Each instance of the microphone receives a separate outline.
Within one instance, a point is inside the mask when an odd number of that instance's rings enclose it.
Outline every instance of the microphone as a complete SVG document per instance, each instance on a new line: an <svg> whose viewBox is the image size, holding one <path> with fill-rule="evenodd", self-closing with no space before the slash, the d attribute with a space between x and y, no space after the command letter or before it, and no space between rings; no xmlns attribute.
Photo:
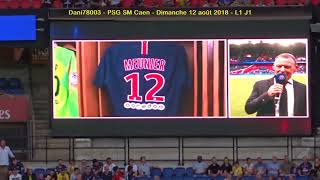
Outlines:
<svg viewBox="0 0 320 180"><path fill-rule="evenodd" d="M274 76L276 83L281 84L284 86L287 82L286 78L286 74L284 73L279 73L281 74L277 74ZM280 93L276 94L276 95L274 99L275 99L275 102L273 103L277 104L279 102L280 98Z"/></svg>

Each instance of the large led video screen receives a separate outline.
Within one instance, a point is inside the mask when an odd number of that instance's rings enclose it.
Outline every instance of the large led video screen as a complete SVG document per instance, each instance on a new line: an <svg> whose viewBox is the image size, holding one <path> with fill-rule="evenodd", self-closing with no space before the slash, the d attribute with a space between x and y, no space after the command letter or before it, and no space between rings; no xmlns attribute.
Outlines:
<svg viewBox="0 0 320 180"><path fill-rule="evenodd" d="M85 31L80 30L86 22L76 22L71 26L72 32L69 34L62 31L63 27L69 29L60 22L51 24L51 95L50 100L51 104L53 136L99 137L132 136L253 136L310 135L311 129L309 71L309 44L307 33L300 35L296 32L286 35L280 31L278 35L266 35L263 39L260 34L243 33L241 37L232 35L222 36L215 36L213 31L211 36L204 38L202 34L193 31L194 35L185 35L175 39L172 34L166 37L158 31L149 27L149 33L136 35L133 31L128 35L123 35L120 29L115 25L110 29L106 29L103 36L100 32L89 34L89 26L84 27Z"/></svg>

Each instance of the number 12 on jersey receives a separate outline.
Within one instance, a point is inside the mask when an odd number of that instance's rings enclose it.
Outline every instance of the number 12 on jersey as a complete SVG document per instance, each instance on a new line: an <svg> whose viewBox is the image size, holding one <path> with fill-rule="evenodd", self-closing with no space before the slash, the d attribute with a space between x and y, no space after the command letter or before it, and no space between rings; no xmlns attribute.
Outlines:
<svg viewBox="0 0 320 180"><path fill-rule="evenodd" d="M164 87L165 83L165 79L162 74L156 73L149 73L143 76L146 81L154 80L155 84L147 91L144 97L146 103L147 102L165 102L165 96L157 96L156 94ZM144 98L140 95L139 88L140 84L139 82L139 78L140 74L138 72L134 72L125 76L124 79L126 82L130 82L131 89L131 93L127 96L127 100L129 101L142 102Z"/></svg>

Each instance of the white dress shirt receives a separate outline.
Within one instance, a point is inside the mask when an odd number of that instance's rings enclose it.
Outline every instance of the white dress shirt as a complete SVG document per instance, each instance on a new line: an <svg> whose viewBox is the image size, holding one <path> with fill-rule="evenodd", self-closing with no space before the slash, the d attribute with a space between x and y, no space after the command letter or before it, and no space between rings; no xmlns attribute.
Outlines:
<svg viewBox="0 0 320 180"><path fill-rule="evenodd" d="M294 95L293 80L291 79L289 79L285 86L287 93L287 107L288 117L293 117L294 115ZM275 107L275 116L279 117L280 116L279 109L280 109L279 106L280 101L278 101ZM280 100L281 96L281 94L279 98Z"/></svg>

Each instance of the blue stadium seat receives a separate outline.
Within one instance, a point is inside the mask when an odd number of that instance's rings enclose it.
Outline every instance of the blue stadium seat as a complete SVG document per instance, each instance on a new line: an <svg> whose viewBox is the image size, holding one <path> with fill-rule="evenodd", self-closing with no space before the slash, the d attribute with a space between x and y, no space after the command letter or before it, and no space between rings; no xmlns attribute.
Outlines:
<svg viewBox="0 0 320 180"><path fill-rule="evenodd" d="M20 79L16 78L8 78L9 86L11 89L22 89L22 87Z"/></svg>
<svg viewBox="0 0 320 180"><path fill-rule="evenodd" d="M5 78L0 78L0 90L4 90L8 89L9 84L7 79Z"/></svg>
<svg viewBox="0 0 320 180"><path fill-rule="evenodd" d="M215 180L224 180L225 179L224 176L216 176Z"/></svg>
<svg viewBox="0 0 320 180"><path fill-rule="evenodd" d="M33 171L36 176L39 176L41 174L45 175L46 171L44 168L35 168L34 171Z"/></svg>
<svg viewBox="0 0 320 180"><path fill-rule="evenodd" d="M181 167L177 167L176 169L175 167L174 173L176 177L181 177L185 176L186 172L185 168Z"/></svg>
<svg viewBox="0 0 320 180"><path fill-rule="evenodd" d="M312 179L308 176L296 176L296 180L309 180Z"/></svg>
<svg viewBox="0 0 320 180"><path fill-rule="evenodd" d="M188 167L186 170L187 177L188 176L193 176L194 174L193 168L192 167Z"/></svg>
<svg viewBox="0 0 320 180"><path fill-rule="evenodd" d="M191 176L187 176L183 177L183 180L193 180L195 179Z"/></svg>
<svg viewBox="0 0 320 180"><path fill-rule="evenodd" d="M193 179L197 180L211 180L211 177L207 176L198 176Z"/></svg>
<svg viewBox="0 0 320 180"><path fill-rule="evenodd" d="M255 180L257 178L254 176L243 176L243 180Z"/></svg>
<svg viewBox="0 0 320 180"><path fill-rule="evenodd" d="M159 179L164 180L173 180L172 177L165 177L163 176Z"/></svg>
<svg viewBox="0 0 320 180"><path fill-rule="evenodd" d="M172 168L163 168L163 169L162 173L163 177L172 177L174 173L174 169Z"/></svg>
<svg viewBox="0 0 320 180"><path fill-rule="evenodd" d="M162 173L160 168L152 168L150 173L151 175L151 177L157 176L161 176Z"/></svg>
<svg viewBox="0 0 320 180"><path fill-rule="evenodd" d="M55 169L56 168L47 168L46 171L46 175L50 174L51 171L53 171L54 173Z"/></svg>
<svg viewBox="0 0 320 180"><path fill-rule="evenodd" d="M135 180L149 180L153 179L153 178L145 176L141 177L136 177Z"/></svg>
<svg viewBox="0 0 320 180"><path fill-rule="evenodd" d="M182 176L174 176L170 179L175 180L184 180L184 177Z"/></svg>

